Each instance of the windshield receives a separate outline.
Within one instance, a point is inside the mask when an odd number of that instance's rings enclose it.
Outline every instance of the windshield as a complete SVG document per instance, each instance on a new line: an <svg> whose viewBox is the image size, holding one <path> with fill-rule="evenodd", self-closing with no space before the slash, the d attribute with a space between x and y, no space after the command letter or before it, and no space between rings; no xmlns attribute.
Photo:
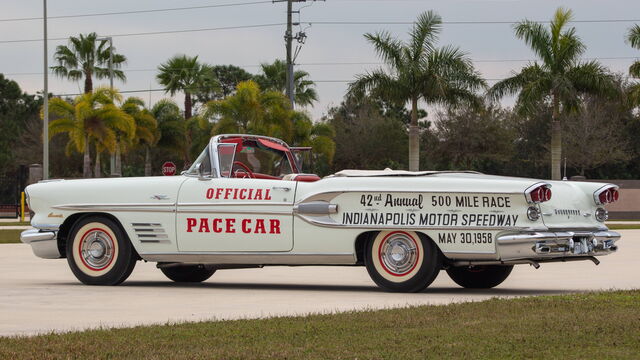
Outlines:
<svg viewBox="0 0 640 360"><path fill-rule="evenodd" d="M212 170L210 157L209 152L209 147L207 146L194 162L185 174L190 175L198 175L198 166L202 163L201 172L203 176L212 176Z"/></svg>

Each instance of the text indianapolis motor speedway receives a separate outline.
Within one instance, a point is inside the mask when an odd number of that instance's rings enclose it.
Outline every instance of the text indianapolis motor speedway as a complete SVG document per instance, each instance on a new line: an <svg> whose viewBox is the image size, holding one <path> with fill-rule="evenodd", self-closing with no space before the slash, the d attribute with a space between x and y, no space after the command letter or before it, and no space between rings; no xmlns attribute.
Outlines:
<svg viewBox="0 0 640 360"><path fill-rule="evenodd" d="M458 214L436 213L420 213L422 214L410 213L409 214L384 212L376 213L354 212L346 212L342 214L342 223L345 225L383 225L412 226L446 226L501 227L516 226L519 215L495 214Z"/></svg>

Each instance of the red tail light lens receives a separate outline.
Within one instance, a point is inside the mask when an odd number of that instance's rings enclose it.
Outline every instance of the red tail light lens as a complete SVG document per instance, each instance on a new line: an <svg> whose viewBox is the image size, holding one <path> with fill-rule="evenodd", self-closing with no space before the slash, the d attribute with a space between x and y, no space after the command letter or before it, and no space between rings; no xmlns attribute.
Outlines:
<svg viewBox="0 0 640 360"><path fill-rule="evenodd" d="M597 205L612 203L618 201L619 197L619 192L616 186L608 185L603 188L599 189L594 195Z"/></svg>
<svg viewBox="0 0 640 360"><path fill-rule="evenodd" d="M529 203L540 203L545 202L551 200L552 192L550 188L550 184L538 184L531 187L525 191L525 196Z"/></svg>

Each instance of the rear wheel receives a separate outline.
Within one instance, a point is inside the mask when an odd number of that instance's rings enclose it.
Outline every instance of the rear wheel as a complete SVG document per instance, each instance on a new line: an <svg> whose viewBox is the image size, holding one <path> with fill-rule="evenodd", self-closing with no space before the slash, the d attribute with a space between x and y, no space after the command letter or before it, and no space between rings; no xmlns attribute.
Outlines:
<svg viewBox="0 0 640 360"><path fill-rule="evenodd" d="M71 270L78 280L87 285L118 285L127 279L135 267L137 260L137 255L127 236L117 223L105 217L91 216L82 219L75 224L69 236L66 248L66 257Z"/></svg>
<svg viewBox="0 0 640 360"><path fill-rule="evenodd" d="M181 266L162 267L160 268L164 275L170 279L176 282L182 282L193 283L206 281L208 279L215 273L216 269L210 266L198 265L179 265Z"/></svg>
<svg viewBox="0 0 640 360"><path fill-rule="evenodd" d="M397 292L419 292L429 286L437 276L441 268L441 257L437 246L430 240L419 236L415 232L395 231L382 231L369 241L365 250L365 264L370 276L375 283L386 291Z"/></svg>
<svg viewBox="0 0 640 360"><path fill-rule="evenodd" d="M510 274L514 266L485 265L483 266L459 267L452 267L446 270L451 279L459 285L465 288L470 288L483 289L492 288L502 283Z"/></svg>

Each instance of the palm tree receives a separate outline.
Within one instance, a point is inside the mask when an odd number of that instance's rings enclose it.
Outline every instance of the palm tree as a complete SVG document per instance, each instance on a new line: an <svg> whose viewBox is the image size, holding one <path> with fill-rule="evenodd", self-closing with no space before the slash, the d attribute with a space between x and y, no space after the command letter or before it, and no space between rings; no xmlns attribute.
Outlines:
<svg viewBox="0 0 640 360"><path fill-rule="evenodd" d="M157 121L160 135L157 146L176 154L184 154L185 150L186 129L185 122L182 116L179 106L173 101L169 99L163 99L154 104L151 110L151 114Z"/></svg>
<svg viewBox="0 0 640 360"><path fill-rule="evenodd" d="M260 87L253 81L246 81L238 84L235 94L222 100L211 101L207 103L206 117L215 119L215 124L212 130L212 135L220 133L238 133L261 134L289 140L293 133L293 117L295 113L290 107L288 100L283 93L276 91L261 91Z"/></svg>
<svg viewBox="0 0 640 360"><path fill-rule="evenodd" d="M136 125L135 130L135 136L125 145L132 146L142 146L145 150L145 163L144 172L145 176L151 176L152 169L151 160L151 147L156 145L160 137L160 133L158 129L158 122L150 111L145 108L145 104L142 99L135 97L130 97L121 105L121 109L128 114L134 119ZM119 165L117 162L116 167L119 171ZM120 162L119 157L115 161Z"/></svg>
<svg viewBox="0 0 640 360"><path fill-rule="evenodd" d="M101 87L92 92L79 96L71 103L59 98L53 98L49 100L50 113L59 117L49 123L49 135L53 136L59 133L68 133L69 141L67 145L67 154L75 150L84 154L83 167L83 174L85 178L91 177L91 167L90 146L93 142L96 147L96 163L99 164L99 156L102 151L114 152L117 144L116 131L129 136L135 135L135 120L116 106L113 101L120 101L122 97L119 93L108 88ZM96 167L96 176L100 176L100 168Z"/></svg>
<svg viewBox="0 0 640 360"><path fill-rule="evenodd" d="M640 25L636 25L629 29L627 36L627 40L632 47L636 49L640 49ZM640 78L640 61L635 61L631 66L629 70L630 75L636 78Z"/></svg>
<svg viewBox="0 0 640 360"><path fill-rule="evenodd" d="M108 64L110 52L114 52L112 60L114 78L125 81L126 77L123 71L119 70L126 61L125 55L115 53L115 48L109 48L107 40L101 40L96 48L96 42L97 34L93 32L86 35L81 34L77 37L70 37L68 46L62 45L57 46L54 56L55 61L57 61L58 65L51 67L53 73L60 77L74 81L78 81L84 77L84 93L90 93L93 89L93 75L98 79L109 78L110 74Z"/></svg>
<svg viewBox="0 0 640 360"><path fill-rule="evenodd" d="M485 86L485 82L475 70L470 59L458 48L451 46L436 48L436 42L442 27L442 18L430 10L420 15L409 34L409 41L402 41L393 37L385 31L374 34L366 33L365 37L374 47L377 53L387 65L388 71L382 68L357 76L357 80L350 85L349 93L356 95L367 92L392 103L403 104L411 102L411 120L409 128L409 167L411 171L419 171L419 149L418 102L422 100L429 104L455 105L464 102L476 104L480 102L473 92Z"/></svg>
<svg viewBox="0 0 640 360"><path fill-rule="evenodd" d="M178 92L184 92L185 98L184 102L185 120L191 118L193 105L192 100L192 95L199 90L207 74L207 69L205 65L201 64L198 60L198 56L190 57L186 55L176 55L158 67L159 72L156 77L159 83L164 86L166 92L173 96Z"/></svg>
<svg viewBox="0 0 640 360"><path fill-rule="evenodd" d="M604 67L595 61L581 62L579 57L585 52L585 46L577 35L574 27L565 28L572 17L572 11L558 8L548 28L542 24L526 20L514 25L516 37L525 41L542 62L533 62L514 75L495 84L489 91L489 95L495 99L518 94L518 103L524 110L535 111L535 106L544 103L550 103L552 107L551 138L550 148L551 152L551 178L558 181L561 177L561 156L562 148L561 113L579 111L580 94L609 94L615 91L613 78Z"/></svg>
<svg viewBox="0 0 640 360"><path fill-rule="evenodd" d="M636 25L629 29L626 39L631 46L636 49L640 49L640 25ZM630 93L630 97L635 104L640 104L640 83L637 83L630 86L629 93ZM636 79L640 79L640 61L636 61L629 67L629 74Z"/></svg>
<svg viewBox="0 0 640 360"><path fill-rule="evenodd" d="M286 78L287 66L284 61L277 59L271 64L265 63L261 64L261 68L262 74L254 76L254 79L263 90L268 91L276 91L284 93L286 90ZM312 105L318 99L318 95L315 89L315 83L309 79L309 73L302 70L298 70L294 72L294 100L297 105L304 106Z"/></svg>
<svg viewBox="0 0 640 360"><path fill-rule="evenodd" d="M207 66L200 63L197 56L191 57L184 55L176 55L163 64L158 67L157 81L164 86L166 92L173 96L180 91L184 92L185 97L184 104L184 119L188 120L194 115L192 114L193 108L192 95L204 87L211 87L211 82L215 80L210 78L211 71ZM189 150L191 146L191 141L192 133L190 129L186 130L186 144L183 156L185 163L190 163L190 155Z"/></svg>

